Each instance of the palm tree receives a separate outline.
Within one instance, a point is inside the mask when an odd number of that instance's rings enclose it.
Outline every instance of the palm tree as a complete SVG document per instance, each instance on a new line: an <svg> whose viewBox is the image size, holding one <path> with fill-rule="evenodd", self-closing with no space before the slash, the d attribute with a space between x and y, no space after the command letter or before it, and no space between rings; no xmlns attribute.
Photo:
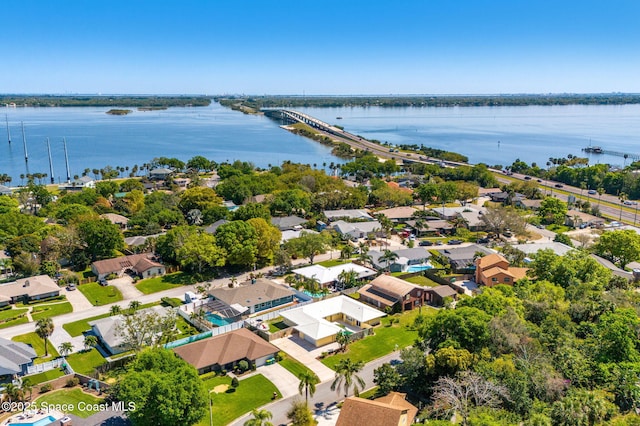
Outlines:
<svg viewBox="0 0 640 426"><path fill-rule="evenodd" d="M600 187L599 186L596 190L599 196L598 201L598 207L600 207L601 199L601 197L605 191L604 188Z"/></svg>
<svg viewBox="0 0 640 426"><path fill-rule="evenodd" d="M618 196L619 197L620 205L620 214L619 219L621 222L622 214L622 208L624 203L628 198L627 194L625 192L621 192Z"/></svg>
<svg viewBox="0 0 640 426"><path fill-rule="evenodd" d="M136 300L132 300L129 304L129 309L131 312L135 312L136 311L140 308L141 304L140 302Z"/></svg>
<svg viewBox="0 0 640 426"><path fill-rule="evenodd" d="M342 249L340 255L341 259L346 260L350 258L353 255L354 249L350 244L346 244Z"/></svg>
<svg viewBox="0 0 640 426"><path fill-rule="evenodd" d="M315 393L317 384L320 383L320 380L316 374L310 371L306 371L299 373L298 377L300 380L299 387L298 387L300 395L305 395L305 400L308 404L308 398L313 396Z"/></svg>
<svg viewBox="0 0 640 426"><path fill-rule="evenodd" d="M358 396L361 389L364 388L365 384L364 380L356 374L363 368L364 364L362 361L355 362L348 358L347 358L337 362L335 370L335 378L331 385L331 390L343 389L346 397L347 397L350 389L353 387L354 395Z"/></svg>
<svg viewBox="0 0 640 426"><path fill-rule="evenodd" d="M23 394L23 398L27 392L29 396L28 399L31 400L33 390L33 386L29 378L28 377L23 379L22 380L21 385L21 389Z"/></svg>
<svg viewBox="0 0 640 426"><path fill-rule="evenodd" d="M351 339L350 340L349 334L343 331L341 331L336 334L336 341L340 346L340 351L345 351Z"/></svg>
<svg viewBox="0 0 640 426"><path fill-rule="evenodd" d="M71 342L62 342L58 348L60 354L64 357L71 353L73 350L73 346Z"/></svg>
<svg viewBox="0 0 640 426"><path fill-rule="evenodd" d="M396 260L399 256L395 253L390 250L386 249L380 257L380 261L384 262L387 266L387 267L390 272L390 265L392 261Z"/></svg>
<svg viewBox="0 0 640 426"><path fill-rule="evenodd" d="M87 335L85 338L83 343L85 347L85 350L89 350L89 348L92 348L98 345L98 340L96 336L92 335Z"/></svg>
<svg viewBox="0 0 640 426"><path fill-rule="evenodd" d="M342 289L350 288L356 286L359 275L354 269L348 269L350 270L345 270L341 272L338 276L338 283L342 284Z"/></svg>
<svg viewBox="0 0 640 426"><path fill-rule="evenodd" d="M114 316L117 315L121 313L121 307L118 305L114 305L110 307L110 312L109 310L110 316Z"/></svg>
<svg viewBox="0 0 640 426"><path fill-rule="evenodd" d="M51 318L47 317L48 318L43 318L39 319L36 323L36 327L35 331L38 336L44 340L45 350L45 357L48 357L48 348L47 343L49 338L53 332L55 327Z"/></svg>
<svg viewBox="0 0 640 426"><path fill-rule="evenodd" d="M5 395L9 398L9 401L18 401L22 399L23 398L23 394L21 388L13 383L8 383L5 387L4 391Z"/></svg>
<svg viewBox="0 0 640 426"><path fill-rule="evenodd" d="M244 426L274 426L269 420L271 420L273 416L271 412L263 409L253 409L251 415L252 413L253 418L248 420L244 423Z"/></svg>

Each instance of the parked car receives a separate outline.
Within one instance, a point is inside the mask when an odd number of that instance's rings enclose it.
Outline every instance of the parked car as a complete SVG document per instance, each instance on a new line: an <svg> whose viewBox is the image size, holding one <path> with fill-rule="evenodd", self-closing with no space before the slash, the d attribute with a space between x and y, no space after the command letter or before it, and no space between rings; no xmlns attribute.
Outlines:
<svg viewBox="0 0 640 426"><path fill-rule="evenodd" d="M439 240L434 243L439 246L444 244L443 243L443 242Z"/></svg>
<svg viewBox="0 0 640 426"><path fill-rule="evenodd" d="M98 283L102 286L107 286L108 284L107 280L104 278L100 278L98 281Z"/></svg>
<svg viewBox="0 0 640 426"><path fill-rule="evenodd" d="M459 245L463 243L463 241L459 240L452 239L454 240L449 240L448 243L450 245Z"/></svg>
<svg viewBox="0 0 640 426"><path fill-rule="evenodd" d="M77 289L76 284L72 283L69 283L66 288L67 290L68 291L72 291Z"/></svg>
<svg viewBox="0 0 640 426"><path fill-rule="evenodd" d="M490 242L489 238L485 237L483 238L477 239L476 243L481 244L486 244Z"/></svg>
<svg viewBox="0 0 640 426"><path fill-rule="evenodd" d="M434 243L432 241L424 240L419 242L419 246L432 246Z"/></svg>

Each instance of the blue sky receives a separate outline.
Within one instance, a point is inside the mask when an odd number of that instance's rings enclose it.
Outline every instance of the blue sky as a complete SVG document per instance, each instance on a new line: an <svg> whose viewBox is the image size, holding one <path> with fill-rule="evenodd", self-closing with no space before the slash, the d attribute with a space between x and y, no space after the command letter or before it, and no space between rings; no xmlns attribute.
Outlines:
<svg viewBox="0 0 640 426"><path fill-rule="evenodd" d="M366 1L356 0L291 1L245 0L138 1L6 0L0 3L2 38L0 45L0 93L33 93L298 94L439 94L640 92L640 1L542 0L475 1L449 0Z"/></svg>

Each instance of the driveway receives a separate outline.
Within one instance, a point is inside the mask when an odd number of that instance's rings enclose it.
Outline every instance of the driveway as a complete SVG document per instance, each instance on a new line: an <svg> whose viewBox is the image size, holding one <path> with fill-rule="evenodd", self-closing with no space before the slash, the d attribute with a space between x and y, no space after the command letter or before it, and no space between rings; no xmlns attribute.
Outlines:
<svg viewBox="0 0 640 426"><path fill-rule="evenodd" d="M336 342L319 348L315 348L305 341L296 336L290 336L290 337L278 339L270 342L271 343L289 355L309 368L319 377L321 382L329 381L335 379L335 372L320 362L316 357L325 351L340 347Z"/></svg>
<svg viewBox="0 0 640 426"><path fill-rule="evenodd" d="M298 386L301 381L289 371L277 363L270 365L265 365L258 368L256 372L263 375L275 385L281 393L283 398L287 398L295 395L299 395Z"/></svg>
<svg viewBox="0 0 640 426"><path fill-rule="evenodd" d="M91 309L93 306L84 295L83 293L77 290L69 291L65 288L61 289L61 294L65 295L67 300L71 303L74 312L77 312Z"/></svg>
<svg viewBox="0 0 640 426"><path fill-rule="evenodd" d="M138 290L133 283L133 280L128 275L123 277L119 278L108 281L109 285L112 285L118 289L122 293L124 301L138 299L145 294Z"/></svg>

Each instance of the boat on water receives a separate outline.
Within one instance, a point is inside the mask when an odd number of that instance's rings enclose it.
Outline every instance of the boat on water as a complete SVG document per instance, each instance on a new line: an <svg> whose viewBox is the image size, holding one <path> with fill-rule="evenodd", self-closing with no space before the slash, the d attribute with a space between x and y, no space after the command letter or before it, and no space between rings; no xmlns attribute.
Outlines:
<svg viewBox="0 0 640 426"><path fill-rule="evenodd" d="M343 117L339 116L335 118L339 120L343 119Z"/></svg>

